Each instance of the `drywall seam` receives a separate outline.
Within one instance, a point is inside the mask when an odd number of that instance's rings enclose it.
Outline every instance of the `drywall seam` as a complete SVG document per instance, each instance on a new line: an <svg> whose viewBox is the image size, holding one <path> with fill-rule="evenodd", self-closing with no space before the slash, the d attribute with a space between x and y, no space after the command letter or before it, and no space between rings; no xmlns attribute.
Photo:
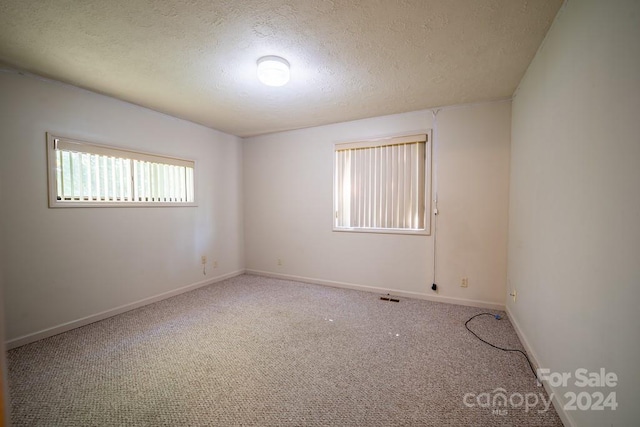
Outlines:
<svg viewBox="0 0 640 427"><path fill-rule="evenodd" d="M565 403L563 396L563 394L553 387L546 381L542 383L546 391L550 396L553 395L552 403L555 409L564 425L570 427L577 427L577 426L572 417L564 410ZM507 315L511 323L531 362L536 370L541 366L546 366L541 363L536 353L533 349L519 325L516 319L512 314L508 306L506 308Z"/></svg>
<svg viewBox="0 0 640 427"><path fill-rule="evenodd" d="M486 301L431 295L421 293L382 288L363 285L298 276L285 274L274 273L265 271L246 269L244 273L262 276L321 285L340 288L350 289L381 294L392 294L392 295L444 303L468 306L505 311L505 305Z"/></svg>
<svg viewBox="0 0 640 427"><path fill-rule="evenodd" d="M12 349L77 328L138 308L209 285L243 274L245 270L237 270L237 271L188 285L134 302L126 304L95 314L71 321L36 332L12 339L5 342L6 350Z"/></svg>

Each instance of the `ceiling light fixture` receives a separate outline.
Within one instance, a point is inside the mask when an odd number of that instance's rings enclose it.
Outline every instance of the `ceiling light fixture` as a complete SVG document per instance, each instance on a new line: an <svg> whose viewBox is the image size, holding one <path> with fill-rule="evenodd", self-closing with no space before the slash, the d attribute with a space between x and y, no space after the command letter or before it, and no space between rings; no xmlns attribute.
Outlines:
<svg viewBox="0 0 640 427"><path fill-rule="evenodd" d="M276 56L265 56L258 59L257 64L257 74L260 81L266 85L271 86L283 86L289 81L290 77L289 62L283 58Z"/></svg>

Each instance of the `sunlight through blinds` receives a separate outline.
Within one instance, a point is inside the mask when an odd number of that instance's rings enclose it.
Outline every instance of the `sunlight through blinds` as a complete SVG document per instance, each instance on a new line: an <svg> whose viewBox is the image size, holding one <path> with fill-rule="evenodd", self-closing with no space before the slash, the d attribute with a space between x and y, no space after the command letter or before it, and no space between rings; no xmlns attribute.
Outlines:
<svg viewBox="0 0 640 427"><path fill-rule="evenodd" d="M194 162L190 161L90 144L54 137L51 142L50 152L55 160L55 200L61 202L124 203L194 203Z"/></svg>
<svg viewBox="0 0 640 427"><path fill-rule="evenodd" d="M426 137L422 135L373 142L341 144L336 145L335 183L336 227L349 228L384 229L400 229L421 230L425 228L425 211Z"/></svg>

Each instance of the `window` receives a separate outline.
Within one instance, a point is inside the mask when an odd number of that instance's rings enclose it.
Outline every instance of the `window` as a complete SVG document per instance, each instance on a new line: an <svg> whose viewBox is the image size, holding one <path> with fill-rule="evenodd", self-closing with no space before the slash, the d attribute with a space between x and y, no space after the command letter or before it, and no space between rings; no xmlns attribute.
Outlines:
<svg viewBox="0 0 640 427"><path fill-rule="evenodd" d="M334 209L335 213L334 222L334 231L356 231L410 234L428 234L430 222L428 217L430 196L430 133L420 135L406 136L369 141L339 144L335 144Z"/></svg>
<svg viewBox="0 0 640 427"><path fill-rule="evenodd" d="M149 154L100 145L93 144L47 134L49 190L49 207L123 206L194 206L194 161Z"/></svg>

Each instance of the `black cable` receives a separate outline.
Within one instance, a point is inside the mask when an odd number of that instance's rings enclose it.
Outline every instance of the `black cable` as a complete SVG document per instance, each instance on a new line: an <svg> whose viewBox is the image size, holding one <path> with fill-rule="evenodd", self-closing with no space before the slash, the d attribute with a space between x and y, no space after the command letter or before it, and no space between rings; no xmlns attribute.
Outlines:
<svg viewBox="0 0 640 427"><path fill-rule="evenodd" d="M538 377L528 356L526 353L518 349L509 349L500 347L493 344L483 339L468 327L468 323L475 318L484 315L488 315L493 317L499 320L501 319L500 315L490 313L486 312L482 312L473 316L465 322L466 329L470 332L477 338L481 341L497 349L507 352L518 352L522 354L526 359L533 374L538 381Z"/></svg>

